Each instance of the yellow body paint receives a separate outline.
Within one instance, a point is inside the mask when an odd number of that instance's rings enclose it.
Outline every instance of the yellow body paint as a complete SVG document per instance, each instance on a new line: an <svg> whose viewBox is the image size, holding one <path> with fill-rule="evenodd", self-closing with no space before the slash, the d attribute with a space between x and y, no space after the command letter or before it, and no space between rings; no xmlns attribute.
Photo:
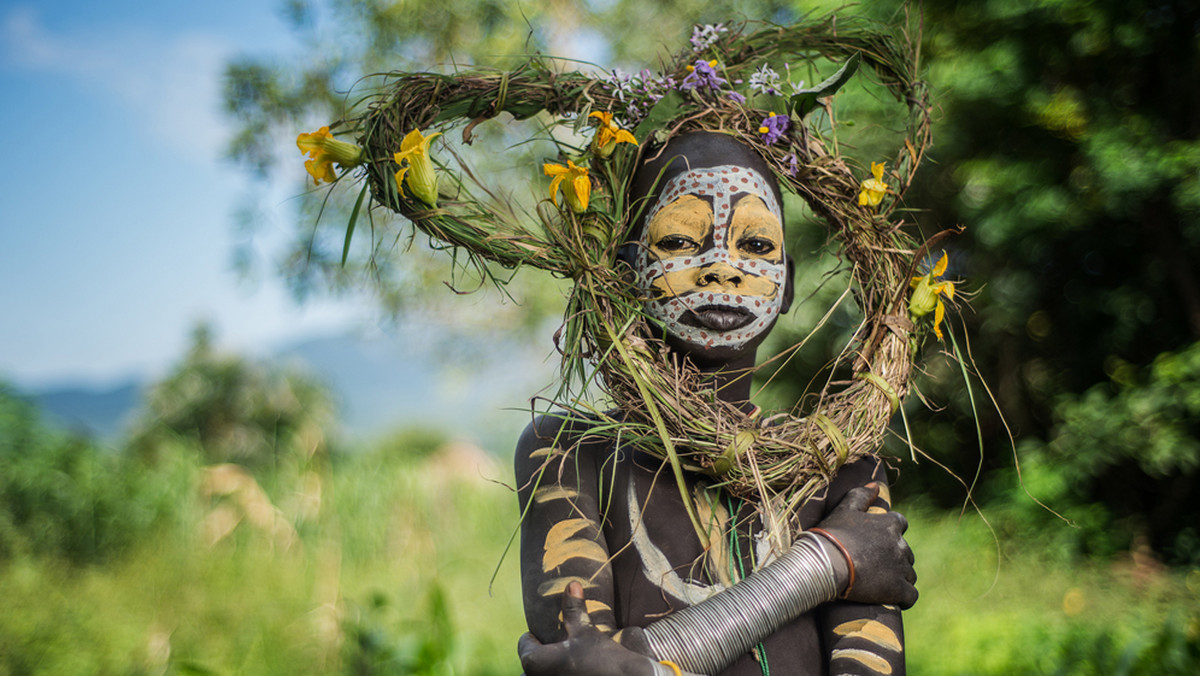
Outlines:
<svg viewBox="0 0 1200 676"><path fill-rule="evenodd" d="M543 569L548 572L572 559L580 558L602 564L608 560L609 556L608 552L595 541L584 539L577 539L556 543L547 542L544 550L543 563Z"/></svg>
<svg viewBox="0 0 1200 676"><path fill-rule="evenodd" d="M539 503L544 503L552 500L565 499L573 500L578 498L578 490L566 488L559 485L553 485L540 488L534 493L533 499Z"/></svg>
<svg viewBox="0 0 1200 676"><path fill-rule="evenodd" d="M858 662L880 674L892 674L892 668L889 662L881 657L868 651L856 649L835 649L832 653L832 660L846 659Z"/></svg>
<svg viewBox="0 0 1200 676"><path fill-rule="evenodd" d="M556 450L553 446L548 446L536 450L530 453L529 456L531 458L543 458L548 457Z"/></svg>
<svg viewBox="0 0 1200 676"><path fill-rule="evenodd" d="M903 647L896 633L888 626L876 620L866 619L860 619L841 624L834 629L834 633L843 636L852 636L856 638L861 638L881 647L897 652L903 652Z"/></svg>
<svg viewBox="0 0 1200 676"><path fill-rule="evenodd" d="M660 292L660 298L673 297L702 290L698 281L699 271L712 272L723 279L735 275L742 277L738 290L734 292L737 296L759 298L766 300L773 299L778 291L778 286L772 281L764 277L744 276L729 264L718 263L704 268L689 268L669 271L653 281L652 286ZM720 289L725 294L723 287L717 285L714 289Z"/></svg>
<svg viewBox="0 0 1200 676"><path fill-rule="evenodd" d="M549 596L562 594L569 583L575 581L580 583L583 587L585 591L596 588L595 583L586 578L578 576L566 576L545 581L538 588L538 594L541 596Z"/></svg>
<svg viewBox="0 0 1200 676"><path fill-rule="evenodd" d="M882 500L890 508L892 502L890 494L890 490L888 486L881 482L879 483L880 489L878 499Z"/></svg>

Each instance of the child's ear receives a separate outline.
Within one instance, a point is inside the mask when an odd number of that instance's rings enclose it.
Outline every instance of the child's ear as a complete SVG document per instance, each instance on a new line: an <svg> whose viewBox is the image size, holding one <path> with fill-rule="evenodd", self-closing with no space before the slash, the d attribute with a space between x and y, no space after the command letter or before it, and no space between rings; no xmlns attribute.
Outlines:
<svg viewBox="0 0 1200 676"><path fill-rule="evenodd" d="M780 311L781 314L788 313L794 299L794 281L795 271L794 262L791 256L785 253L785 260L786 270L784 282L782 305Z"/></svg>

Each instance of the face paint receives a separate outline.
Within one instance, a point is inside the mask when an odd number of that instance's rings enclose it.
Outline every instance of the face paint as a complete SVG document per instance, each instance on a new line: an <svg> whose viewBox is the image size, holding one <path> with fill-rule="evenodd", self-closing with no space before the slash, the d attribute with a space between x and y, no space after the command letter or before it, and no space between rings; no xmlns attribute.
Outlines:
<svg viewBox="0 0 1200 676"><path fill-rule="evenodd" d="M669 334L700 347L739 347L764 333L779 315L783 304L782 288L786 276L781 211L773 192L762 174L745 167L728 165L690 170L667 181L648 215L634 266L650 299L646 303L646 313L662 322Z"/></svg>

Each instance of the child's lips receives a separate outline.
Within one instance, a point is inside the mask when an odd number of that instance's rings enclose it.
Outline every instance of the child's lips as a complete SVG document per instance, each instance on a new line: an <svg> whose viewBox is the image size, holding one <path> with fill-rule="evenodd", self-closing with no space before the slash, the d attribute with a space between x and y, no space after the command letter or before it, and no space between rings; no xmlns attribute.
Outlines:
<svg viewBox="0 0 1200 676"><path fill-rule="evenodd" d="M743 308L714 305L700 307L690 311L682 318L682 322L715 331L726 332L741 328L751 323L755 317L753 313Z"/></svg>

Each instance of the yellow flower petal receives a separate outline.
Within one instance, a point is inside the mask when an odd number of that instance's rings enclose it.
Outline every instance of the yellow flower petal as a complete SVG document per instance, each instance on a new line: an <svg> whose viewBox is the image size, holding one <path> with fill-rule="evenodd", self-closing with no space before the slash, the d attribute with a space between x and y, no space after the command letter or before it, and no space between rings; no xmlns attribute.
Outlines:
<svg viewBox="0 0 1200 676"><path fill-rule="evenodd" d="M552 201L557 205L557 194L565 179L571 179L562 190L568 203L575 212L586 211L589 201L591 184L587 169L576 165L568 159L567 166L547 163L543 165L543 171L548 176L553 176L549 191Z"/></svg>
<svg viewBox="0 0 1200 676"><path fill-rule="evenodd" d="M944 250L942 256L934 266L931 272L933 277L936 278L942 276L946 271L948 264L948 254Z"/></svg>
<svg viewBox="0 0 1200 676"><path fill-rule="evenodd" d="M409 166L403 166L395 172L394 177L400 197L404 197L403 180L409 169ZM399 153L396 153L396 161L400 163Z"/></svg>
<svg viewBox="0 0 1200 676"><path fill-rule="evenodd" d="M586 211L589 202L591 185L589 177L584 173L575 177L573 183L573 187L576 203L571 205L579 212ZM567 201L571 201L569 195Z"/></svg>
<svg viewBox="0 0 1200 676"><path fill-rule="evenodd" d="M909 301L910 316L915 320L934 312L933 330L939 340L943 340L943 333L940 327L945 315L945 307L941 297L952 300L955 293L955 282L942 280L937 281L948 269L948 253L944 251L942 255L927 274L913 277L910 281L910 287L913 291Z"/></svg>
<svg viewBox="0 0 1200 676"><path fill-rule="evenodd" d="M407 163L396 175L397 181L404 181L413 195L429 206L436 206L438 191L437 187L438 179L430 154L430 142L442 133L438 131L426 137L418 129L414 129L401 140L401 151L394 154L394 160L399 164Z"/></svg>
<svg viewBox="0 0 1200 676"><path fill-rule="evenodd" d="M363 163L363 150L355 144L335 139L326 125L314 132L298 134L297 145L300 150L311 158L305 162L306 169L316 183L325 182L333 182L337 177L332 165L336 163L346 170Z"/></svg>
<svg viewBox="0 0 1200 676"><path fill-rule="evenodd" d="M314 132L310 133L301 133L297 138L297 144L299 148L303 153L308 154L315 159L322 149L324 145L324 141L328 139L332 139L332 135L329 130L329 126L324 126Z"/></svg>
<svg viewBox="0 0 1200 676"><path fill-rule="evenodd" d="M860 190L858 197L858 204L862 206L869 206L874 207L879 205L890 188L883 180L883 176L885 163L878 163L872 162L871 167L873 178L866 179L861 183Z"/></svg>
<svg viewBox="0 0 1200 676"><path fill-rule="evenodd" d="M608 159L617 144L625 142L637 145L636 138L629 132L623 129L613 121L613 114L605 111L594 111L589 114L589 118L597 118L599 122L591 148L593 153L602 159Z"/></svg>

